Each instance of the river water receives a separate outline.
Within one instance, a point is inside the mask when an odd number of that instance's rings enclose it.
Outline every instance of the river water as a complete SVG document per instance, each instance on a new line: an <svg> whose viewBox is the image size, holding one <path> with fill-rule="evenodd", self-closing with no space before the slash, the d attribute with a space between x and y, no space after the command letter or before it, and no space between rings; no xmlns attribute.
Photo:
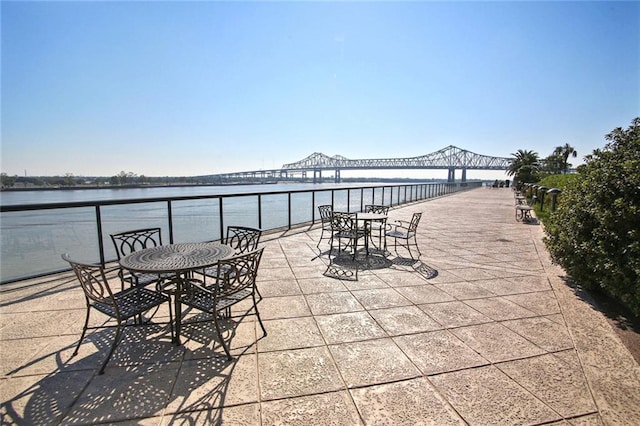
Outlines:
<svg viewBox="0 0 640 426"><path fill-rule="evenodd" d="M79 261L100 262L100 244L106 261L115 260L116 254L109 234L121 231L152 227L161 227L163 243L169 243L169 223L172 223L173 242L189 242L219 240L225 225L236 225L258 227L268 230L311 221L317 214L314 206L333 203L336 209L358 211L361 204L388 204L391 190L387 188L384 195L381 187L399 183L382 183L304 184L275 184L253 185L128 188L25 191L4 191L0 193L0 202L3 206L53 203L105 201L238 194L248 194L303 190L301 194L293 194L290 199L287 194L263 195L259 204L257 196L226 197L222 203L219 198L179 201L173 201L170 213L166 201L102 206L99 211L103 238L99 241L95 207L64 208L2 213L0 223L0 282L63 270L68 266L60 258L61 253L69 253ZM347 191L347 188L377 186L377 190L365 190L361 198L360 191ZM396 204L401 196L399 189L393 197ZM257 214L260 209L262 213L261 224ZM314 200L311 191L316 191Z"/></svg>

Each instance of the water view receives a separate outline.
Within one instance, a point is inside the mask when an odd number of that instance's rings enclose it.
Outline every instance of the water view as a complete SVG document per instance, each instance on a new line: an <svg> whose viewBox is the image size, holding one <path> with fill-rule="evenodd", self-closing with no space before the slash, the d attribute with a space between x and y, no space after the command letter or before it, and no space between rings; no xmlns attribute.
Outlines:
<svg viewBox="0 0 640 426"><path fill-rule="evenodd" d="M393 186L387 183L378 186L354 184L283 184L200 187L165 187L86 190L21 191L2 191L2 206L32 205L37 204L42 208L3 212L0 224L0 235L2 248L0 282L27 276L48 273L66 268L59 255L67 252L84 261L96 262L116 260L116 256L109 235L121 231L151 227L161 227L164 243L211 241L220 239L227 224L258 227L266 231L313 221L317 217L316 206L323 204L333 204L337 210L360 211L363 205L372 203L397 204L419 196L427 198L436 194L440 183ZM74 208L44 208L48 204L67 202L84 203ZM183 197L198 197L190 200Z"/></svg>

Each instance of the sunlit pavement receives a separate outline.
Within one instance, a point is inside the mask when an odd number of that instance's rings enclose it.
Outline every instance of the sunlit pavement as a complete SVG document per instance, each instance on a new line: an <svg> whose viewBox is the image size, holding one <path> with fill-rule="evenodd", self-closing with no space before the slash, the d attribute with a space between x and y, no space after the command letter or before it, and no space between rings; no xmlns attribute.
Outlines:
<svg viewBox="0 0 640 426"><path fill-rule="evenodd" d="M265 337L246 303L234 310L234 325L226 333L235 359L227 362L211 322L184 326L182 347L171 344L166 326L130 327L103 375L96 375L111 342L112 331L99 330L89 334L76 357L71 357L80 334L85 311L83 295L70 273L5 285L1 289L2 424L94 424L98 423L155 424L309 425L396 424L640 424L640 368L602 315L583 294L563 282L563 271L551 263L542 241L542 225L518 223L514 218L514 199L511 190L482 188L390 210L390 219L409 219L413 212L423 212L417 239L422 253L419 262L409 261L407 251L392 252L387 261L377 257L360 267L357 281L326 277L328 242L315 247L321 231L317 227L264 236L265 254L259 271L260 312L269 335ZM168 312L159 312L153 320L166 321Z"/></svg>

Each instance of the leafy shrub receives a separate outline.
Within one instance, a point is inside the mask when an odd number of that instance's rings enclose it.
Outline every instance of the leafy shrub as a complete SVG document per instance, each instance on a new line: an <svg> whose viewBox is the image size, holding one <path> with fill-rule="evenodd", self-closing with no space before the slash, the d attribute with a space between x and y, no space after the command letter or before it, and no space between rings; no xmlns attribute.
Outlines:
<svg viewBox="0 0 640 426"><path fill-rule="evenodd" d="M537 185L544 186L550 188L556 188L560 189L564 191L564 188L571 184L575 179L579 178L579 174L558 174L554 175L551 175L544 178Z"/></svg>
<svg viewBox="0 0 640 426"><path fill-rule="evenodd" d="M567 186L571 184L572 181L579 178L579 174L560 174L556 175L551 175L544 178L537 184L549 188L556 188L564 191ZM535 204L534 208L537 218L546 224L548 221L549 216L551 212L552 202L552 195L545 195L544 202L544 211L539 204ZM563 196L561 192L557 197L556 205L561 202Z"/></svg>
<svg viewBox="0 0 640 426"><path fill-rule="evenodd" d="M609 141L603 150L596 150L586 158L586 164L578 168L579 176L567 182L557 209L545 223L546 235L545 242L554 261L562 266L576 283L588 289L602 292L621 301L633 311L635 315L640 315L640 120L636 117L628 129L616 129L605 137Z"/></svg>

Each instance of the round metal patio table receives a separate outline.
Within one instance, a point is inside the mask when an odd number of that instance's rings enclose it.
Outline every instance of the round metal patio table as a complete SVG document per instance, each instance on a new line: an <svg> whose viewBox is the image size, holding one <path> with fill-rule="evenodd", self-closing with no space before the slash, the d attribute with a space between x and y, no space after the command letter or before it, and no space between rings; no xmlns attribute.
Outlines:
<svg viewBox="0 0 640 426"><path fill-rule="evenodd" d="M188 272L203 269L216 263L221 259L227 258L235 253L233 248L219 242L208 242L204 243L181 243L159 246L140 250L123 257L119 262L122 268L135 272L176 274L174 301L176 321L175 330L175 343L180 345L181 307L179 302L183 278Z"/></svg>

